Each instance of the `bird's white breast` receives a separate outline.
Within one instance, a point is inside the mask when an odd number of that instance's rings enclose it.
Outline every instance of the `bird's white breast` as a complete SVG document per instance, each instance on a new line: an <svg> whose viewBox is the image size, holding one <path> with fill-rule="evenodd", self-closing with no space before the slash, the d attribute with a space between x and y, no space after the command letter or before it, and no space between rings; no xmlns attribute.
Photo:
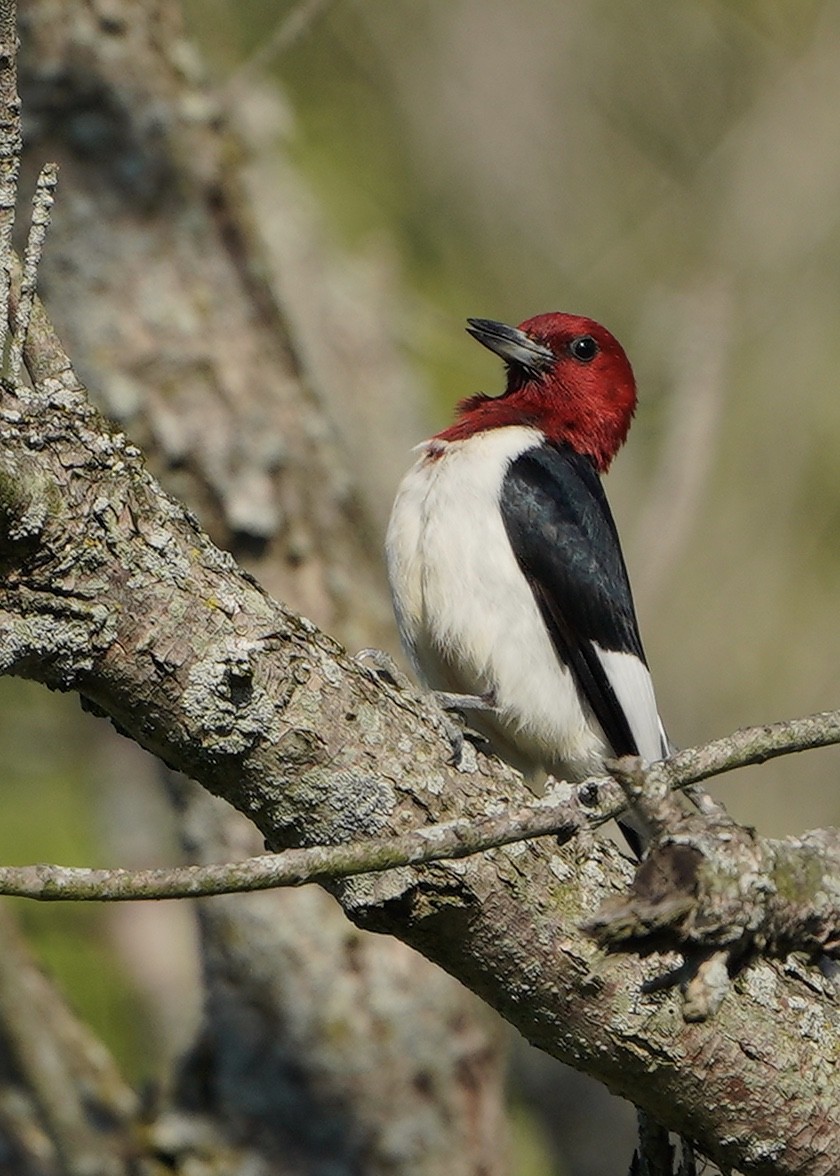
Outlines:
<svg viewBox="0 0 840 1176"><path fill-rule="evenodd" d="M498 746L502 754L527 774L549 771L568 778L581 778L597 770L608 749L600 728L582 702L570 671L557 657L528 584L517 563L504 527L499 502L503 476L514 459L543 440L539 430L519 426L494 429L457 442L430 441L419 447L419 458L402 482L393 509L386 542L389 577L403 641L420 674L432 688L494 695L497 713L492 719L478 718L475 722Z"/></svg>

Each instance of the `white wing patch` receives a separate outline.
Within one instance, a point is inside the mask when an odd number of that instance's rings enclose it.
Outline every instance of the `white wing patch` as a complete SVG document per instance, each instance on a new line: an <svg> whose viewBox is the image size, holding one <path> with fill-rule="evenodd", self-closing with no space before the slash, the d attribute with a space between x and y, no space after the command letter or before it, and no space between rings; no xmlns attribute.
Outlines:
<svg viewBox="0 0 840 1176"><path fill-rule="evenodd" d="M593 641L593 646L619 701L637 745L641 757L650 764L668 755L667 740L658 714L651 675L642 661L632 653L603 650Z"/></svg>

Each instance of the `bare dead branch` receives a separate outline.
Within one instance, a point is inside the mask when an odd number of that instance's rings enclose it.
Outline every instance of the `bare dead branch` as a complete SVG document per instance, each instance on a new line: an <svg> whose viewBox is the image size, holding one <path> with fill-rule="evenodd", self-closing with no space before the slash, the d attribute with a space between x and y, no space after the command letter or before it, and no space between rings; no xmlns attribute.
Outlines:
<svg viewBox="0 0 840 1176"><path fill-rule="evenodd" d="M8 305L10 282L11 247L17 197L17 190L22 142L20 115L20 101L17 90L17 28L15 0L0 0L0 356L4 351L8 326Z"/></svg>
<svg viewBox="0 0 840 1176"><path fill-rule="evenodd" d="M15 329L10 350L9 367L12 378L18 380L21 371L25 344L33 309L37 284L37 274L50 221L50 213L54 200L54 193L58 180L58 169L56 164L50 163L44 166L39 175L33 200L32 214L26 250L23 261L20 294L17 306Z"/></svg>

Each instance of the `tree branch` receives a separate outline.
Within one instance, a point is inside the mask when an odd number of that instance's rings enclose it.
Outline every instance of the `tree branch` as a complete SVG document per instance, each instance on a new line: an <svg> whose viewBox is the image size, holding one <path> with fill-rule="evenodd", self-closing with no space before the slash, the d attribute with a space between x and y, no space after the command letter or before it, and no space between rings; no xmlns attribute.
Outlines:
<svg viewBox="0 0 840 1176"><path fill-rule="evenodd" d="M672 788L677 781L680 786L712 778L739 767L761 764L779 756L840 743L840 711L827 711L800 718L746 728L699 747L684 750L651 769L647 776L649 790L659 782Z"/></svg>
<svg viewBox="0 0 840 1176"><path fill-rule="evenodd" d="M682 814L669 809L666 820L649 809L657 789L683 790L706 778L771 758L840 742L840 712L828 712L741 730L636 773L638 793L623 797L613 778L594 778L579 785L555 784L540 800L493 816L426 826L398 836L284 851L221 864L136 870L79 868L48 864L0 868L0 894L46 901L69 900L118 901L198 897L263 890L461 858L529 839L552 835L560 846L584 829L595 829L624 813L628 804L648 804L647 820L658 822L672 837L684 823ZM800 838L763 842L762 879L788 871L800 878L796 896L798 917L784 904L768 902L766 888L756 887L755 901L763 901L762 936L754 941L769 954L780 955L792 950L834 954L833 926L840 925L840 909L833 879L840 876L840 835L824 829ZM604 915L588 924L604 945L639 948L655 942L665 950L677 950L685 943L706 947L712 934L708 921L695 921L678 932L673 911L658 913L655 931L641 914L630 929L625 908L613 926ZM726 924L732 936L755 922L756 914L741 902ZM695 892L696 869L690 881L681 879L682 893ZM718 825L693 818L695 826L719 832ZM804 916L821 903L819 925ZM678 894L659 886L658 902ZM674 935L666 941L664 930L670 923ZM818 862L813 861L813 847L818 845ZM664 877L659 856L656 869Z"/></svg>
<svg viewBox="0 0 840 1176"><path fill-rule="evenodd" d="M568 803L552 804L546 799L518 810L472 822L457 820L447 824L431 825L400 836L337 845L288 850L217 865L162 868L144 870L92 869L43 864L19 867L0 867L0 894L42 900L80 900L113 901L199 897L263 890L441 861L457 859L526 839L556 834L566 839L587 820Z"/></svg>

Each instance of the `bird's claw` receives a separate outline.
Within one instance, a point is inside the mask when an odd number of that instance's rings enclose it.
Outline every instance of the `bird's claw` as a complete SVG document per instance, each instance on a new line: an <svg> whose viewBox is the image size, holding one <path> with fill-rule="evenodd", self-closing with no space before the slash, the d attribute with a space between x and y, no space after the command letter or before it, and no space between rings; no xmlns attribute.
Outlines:
<svg viewBox="0 0 840 1176"><path fill-rule="evenodd" d="M440 716L440 724L443 732L449 743L451 751L451 762L454 767L460 768L462 761L465 745L464 728L454 719L445 713Z"/></svg>
<svg viewBox="0 0 840 1176"><path fill-rule="evenodd" d="M453 765L462 769L468 742L486 744L482 737L465 730L457 720L449 715L448 711L467 713L471 711L485 711L494 709L494 701L491 695L473 695L433 691L432 696L442 712L439 716L440 726L450 745ZM401 689L412 690L412 684L389 653L375 648L366 648L359 651L353 659L356 663L366 669L379 680Z"/></svg>
<svg viewBox="0 0 840 1176"><path fill-rule="evenodd" d="M451 763L456 770L470 772L476 770L475 750L480 750L487 755L492 754L492 750L486 739L478 733L464 727L447 713L443 711L439 716L438 720L440 728L447 740L451 750Z"/></svg>
<svg viewBox="0 0 840 1176"><path fill-rule="evenodd" d="M374 648L365 648L356 653L353 659L356 663L366 669L377 678L401 689L409 689L411 684L392 656L385 651Z"/></svg>
<svg viewBox="0 0 840 1176"><path fill-rule="evenodd" d="M486 711L494 709L494 703L491 695L470 695L438 691L433 691L433 697L443 713L440 718L442 728L450 744L452 752L452 763L458 769L466 768L464 757L468 748L478 743L486 747L486 742L481 735L465 729L462 724L449 715L450 711L466 716L470 711Z"/></svg>

